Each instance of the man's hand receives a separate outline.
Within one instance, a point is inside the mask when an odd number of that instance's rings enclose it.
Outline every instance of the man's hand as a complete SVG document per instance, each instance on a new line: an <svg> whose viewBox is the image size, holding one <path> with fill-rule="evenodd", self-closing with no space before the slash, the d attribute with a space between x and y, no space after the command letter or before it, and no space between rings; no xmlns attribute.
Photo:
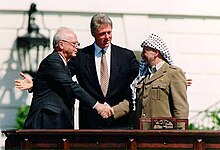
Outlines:
<svg viewBox="0 0 220 150"><path fill-rule="evenodd" d="M31 78L30 77L26 75L21 72L20 71L20 76L24 79L20 80L22 79L16 79L15 82L15 87L21 90L28 90L32 88L33 87L33 83Z"/></svg>
<svg viewBox="0 0 220 150"><path fill-rule="evenodd" d="M192 84L192 79L186 79L186 82L187 86L191 86Z"/></svg>
<svg viewBox="0 0 220 150"><path fill-rule="evenodd" d="M107 103L103 104L99 103L95 106L96 111L97 109L98 114L99 114L105 119L106 119L113 115L114 113L113 108L111 108Z"/></svg>

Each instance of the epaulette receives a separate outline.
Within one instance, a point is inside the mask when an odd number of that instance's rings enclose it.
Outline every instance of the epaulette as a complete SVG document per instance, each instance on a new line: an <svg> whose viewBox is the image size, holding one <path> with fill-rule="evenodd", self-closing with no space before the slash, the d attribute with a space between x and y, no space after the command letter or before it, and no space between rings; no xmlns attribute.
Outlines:
<svg viewBox="0 0 220 150"><path fill-rule="evenodd" d="M168 66L172 69L177 69L177 66L171 65Z"/></svg>

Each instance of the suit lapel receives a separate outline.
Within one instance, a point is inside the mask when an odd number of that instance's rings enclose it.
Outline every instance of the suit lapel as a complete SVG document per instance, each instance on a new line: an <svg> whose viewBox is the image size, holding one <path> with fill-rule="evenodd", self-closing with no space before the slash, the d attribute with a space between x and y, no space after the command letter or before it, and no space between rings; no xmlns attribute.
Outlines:
<svg viewBox="0 0 220 150"><path fill-rule="evenodd" d="M94 45L91 45L87 50L85 60L85 67L87 74L91 80L90 82L93 83L92 85L96 86L93 88L98 89L99 92L102 93L98 78L96 70L95 62L95 58Z"/></svg>
<svg viewBox="0 0 220 150"><path fill-rule="evenodd" d="M112 89L115 88L114 84L114 80L115 82L118 75L119 72L120 74L120 67L118 67L122 65L119 65L120 57L117 57L120 55L118 55L116 47L112 44L111 47L111 64L110 69L111 67L110 72L109 87L108 86L107 96L111 96L108 94L114 94L110 91L114 90Z"/></svg>
<svg viewBox="0 0 220 150"><path fill-rule="evenodd" d="M61 57L57 51L53 51L53 55L58 59L59 59L59 60L63 65L64 69L67 71L70 76L71 76L71 73L69 69L65 64L63 59Z"/></svg>

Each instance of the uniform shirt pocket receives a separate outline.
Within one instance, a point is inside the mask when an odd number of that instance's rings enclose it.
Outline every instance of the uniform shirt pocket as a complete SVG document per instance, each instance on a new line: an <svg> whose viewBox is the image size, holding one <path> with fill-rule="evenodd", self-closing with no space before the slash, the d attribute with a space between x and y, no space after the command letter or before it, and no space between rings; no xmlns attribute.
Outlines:
<svg viewBox="0 0 220 150"><path fill-rule="evenodd" d="M150 93L153 100L158 100L163 101L166 96L168 96L168 89L167 91L168 84L166 83L154 83L153 82L151 91Z"/></svg>

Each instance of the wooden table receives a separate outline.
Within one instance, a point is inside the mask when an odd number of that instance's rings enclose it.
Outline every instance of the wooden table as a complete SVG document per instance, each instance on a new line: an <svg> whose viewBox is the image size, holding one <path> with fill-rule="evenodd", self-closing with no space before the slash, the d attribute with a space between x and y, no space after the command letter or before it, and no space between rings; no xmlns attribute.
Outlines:
<svg viewBox="0 0 220 150"><path fill-rule="evenodd" d="M172 149L181 150L185 149L198 150L220 150L220 131L208 131L178 130L62 130L55 130L14 130L2 131L7 137L5 144L5 149L67 149L65 150L74 149L97 149L122 150L129 149L133 150L142 149L149 149L154 150L164 149L168 150Z"/></svg>

